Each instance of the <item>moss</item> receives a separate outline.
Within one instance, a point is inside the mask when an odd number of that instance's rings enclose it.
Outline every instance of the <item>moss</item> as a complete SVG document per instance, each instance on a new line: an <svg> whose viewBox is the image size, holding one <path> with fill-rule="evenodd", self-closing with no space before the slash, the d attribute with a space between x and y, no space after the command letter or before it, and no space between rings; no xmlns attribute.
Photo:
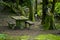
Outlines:
<svg viewBox="0 0 60 40"><path fill-rule="evenodd" d="M36 35L35 40L60 40L60 36L55 35L51 34L42 34L37 36Z"/></svg>
<svg viewBox="0 0 60 40"><path fill-rule="evenodd" d="M51 34L40 34L36 36L29 36L25 35L21 36L12 36L4 34L0 34L0 40L29 40L30 39L31 40L31 38L34 40L60 40L60 36L55 35Z"/></svg>
<svg viewBox="0 0 60 40"><path fill-rule="evenodd" d="M27 36L9 36L5 39L8 40L28 40L29 38L29 36L25 35Z"/></svg>

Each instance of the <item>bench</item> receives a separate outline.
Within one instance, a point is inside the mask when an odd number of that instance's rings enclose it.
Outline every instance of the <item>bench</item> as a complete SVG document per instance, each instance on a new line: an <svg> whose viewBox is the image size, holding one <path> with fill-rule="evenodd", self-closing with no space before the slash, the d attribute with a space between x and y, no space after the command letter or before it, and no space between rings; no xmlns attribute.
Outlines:
<svg viewBox="0 0 60 40"><path fill-rule="evenodd" d="M9 21L8 20L8 25L10 29L14 29L15 27L15 22Z"/></svg>
<svg viewBox="0 0 60 40"><path fill-rule="evenodd" d="M27 27L27 24L29 24L29 28L28 28L29 30L31 26L34 25L34 22L30 21L26 21L25 23L25 27Z"/></svg>

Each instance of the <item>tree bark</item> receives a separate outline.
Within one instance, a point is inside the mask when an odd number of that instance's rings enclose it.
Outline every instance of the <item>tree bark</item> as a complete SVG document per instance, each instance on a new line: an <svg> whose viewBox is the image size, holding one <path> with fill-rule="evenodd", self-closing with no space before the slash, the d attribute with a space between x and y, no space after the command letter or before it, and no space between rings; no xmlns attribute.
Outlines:
<svg viewBox="0 0 60 40"><path fill-rule="evenodd" d="M29 19L30 21L34 21L34 17L33 8L33 0L29 0L29 13L30 11L29 15Z"/></svg>
<svg viewBox="0 0 60 40"><path fill-rule="evenodd" d="M35 14L37 14L37 0L35 0L35 5L36 3L35 8Z"/></svg>
<svg viewBox="0 0 60 40"><path fill-rule="evenodd" d="M52 29L56 29L55 25L54 16L54 12L56 0L53 0L51 12L52 15L51 16L50 27L49 29L52 30Z"/></svg>
<svg viewBox="0 0 60 40"><path fill-rule="evenodd" d="M42 25L44 29L44 30L48 29L49 25L49 18L47 14L49 13L47 13L48 11L48 7L47 9L48 4L48 0L43 0L43 4L42 11L43 11L42 18Z"/></svg>

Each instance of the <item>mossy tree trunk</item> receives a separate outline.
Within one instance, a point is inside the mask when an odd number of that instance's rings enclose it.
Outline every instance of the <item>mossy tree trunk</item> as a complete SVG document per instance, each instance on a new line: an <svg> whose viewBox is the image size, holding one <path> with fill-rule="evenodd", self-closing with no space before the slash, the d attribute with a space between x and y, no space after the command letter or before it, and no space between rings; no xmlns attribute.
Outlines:
<svg viewBox="0 0 60 40"><path fill-rule="evenodd" d="M37 14L37 0L35 0L35 5L36 3L35 8L35 14Z"/></svg>
<svg viewBox="0 0 60 40"><path fill-rule="evenodd" d="M43 0L43 4L42 11L43 15L42 13L42 24L44 24L45 17L46 15L46 10L47 12L46 8L47 10L46 0Z"/></svg>
<svg viewBox="0 0 60 40"><path fill-rule="evenodd" d="M54 19L54 12L56 0L53 0L51 12L51 16L50 25L49 29L52 30L52 29L56 29Z"/></svg>
<svg viewBox="0 0 60 40"><path fill-rule="evenodd" d="M34 21L34 17L33 6L33 0L29 0L29 19L30 21Z"/></svg>
<svg viewBox="0 0 60 40"><path fill-rule="evenodd" d="M42 11L43 11L42 18L42 25L45 31L46 30L47 30L50 25L49 20L50 22L48 12L48 6L47 8L48 4L48 0L43 0L43 4Z"/></svg>
<svg viewBox="0 0 60 40"><path fill-rule="evenodd" d="M42 20L42 24L45 30L49 30L56 29L55 27L54 20L54 11L56 0L53 0L52 4L52 8L50 12L50 10L48 10L47 6L48 8L48 0L43 0L43 9Z"/></svg>

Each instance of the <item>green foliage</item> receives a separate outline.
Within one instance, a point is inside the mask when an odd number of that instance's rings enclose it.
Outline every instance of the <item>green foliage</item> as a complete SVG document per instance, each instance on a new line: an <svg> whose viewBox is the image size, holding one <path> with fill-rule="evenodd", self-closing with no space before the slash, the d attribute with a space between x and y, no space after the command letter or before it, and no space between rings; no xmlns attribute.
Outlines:
<svg viewBox="0 0 60 40"><path fill-rule="evenodd" d="M42 16L42 5L38 5L37 8L37 14L38 16Z"/></svg>
<svg viewBox="0 0 60 40"><path fill-rule="evenodd" d="M43 35L39 35L35 37L35 40L60 40L60 36L55 35L51 34L41 34Z"/></svg>
<svg viewBox="0 0 60 40"><path fill-rule="evenodd" d="M12 6L8 3L2 1L1 3L0 1L0 5L5 6L11 7Z"/></svg>
<svg viewBox="0 0 60 40"><path fill-rule="evenodd" d="M0 40L28 40L30 36L25 36L27 35L23 36L12 36L4 34L0 34Z"/></svg>
<svg viewBox="0 0 60 40"><path fill-rule="evenodd" d="M0 40L6 40L7 35L3 34L0 34Z"/></svg>
<svg viewBox="0 0 60 40"><path fill-rule="evenodd" d="M55 6L55 12L59 14L60 14L60 3L58 1Z"/></svg>
<svg viewBox="0 0 60 40"><path fill-rule="evenodd" d="M6 2L2 1L1 3L0 1L0 5L1 5L5 6L9 8L14 12L17 14L19 14L20 12L20 14L25 16L24 11L24 9L20 6L22 5L20 5L15 2L16 3L10 2Z"/></svg>
<svg viewBox="0 0 60 40"><path fill-rule="evenodd" d="M53 2L53 0L49 0L49 2Z"/></svg>
<svg viewBox="0 0 60 40"><path fill-rule="evenodd" d="M60 30L60 23L56 23L55 25L57 30Z"/></svg>
<svg viewBox="0 0 60 40"><path fill-rule="evenodd" d="M28 0L20 0L19 3L21 6L27 6L28 4L28 2L27 4Z"/></svg>

